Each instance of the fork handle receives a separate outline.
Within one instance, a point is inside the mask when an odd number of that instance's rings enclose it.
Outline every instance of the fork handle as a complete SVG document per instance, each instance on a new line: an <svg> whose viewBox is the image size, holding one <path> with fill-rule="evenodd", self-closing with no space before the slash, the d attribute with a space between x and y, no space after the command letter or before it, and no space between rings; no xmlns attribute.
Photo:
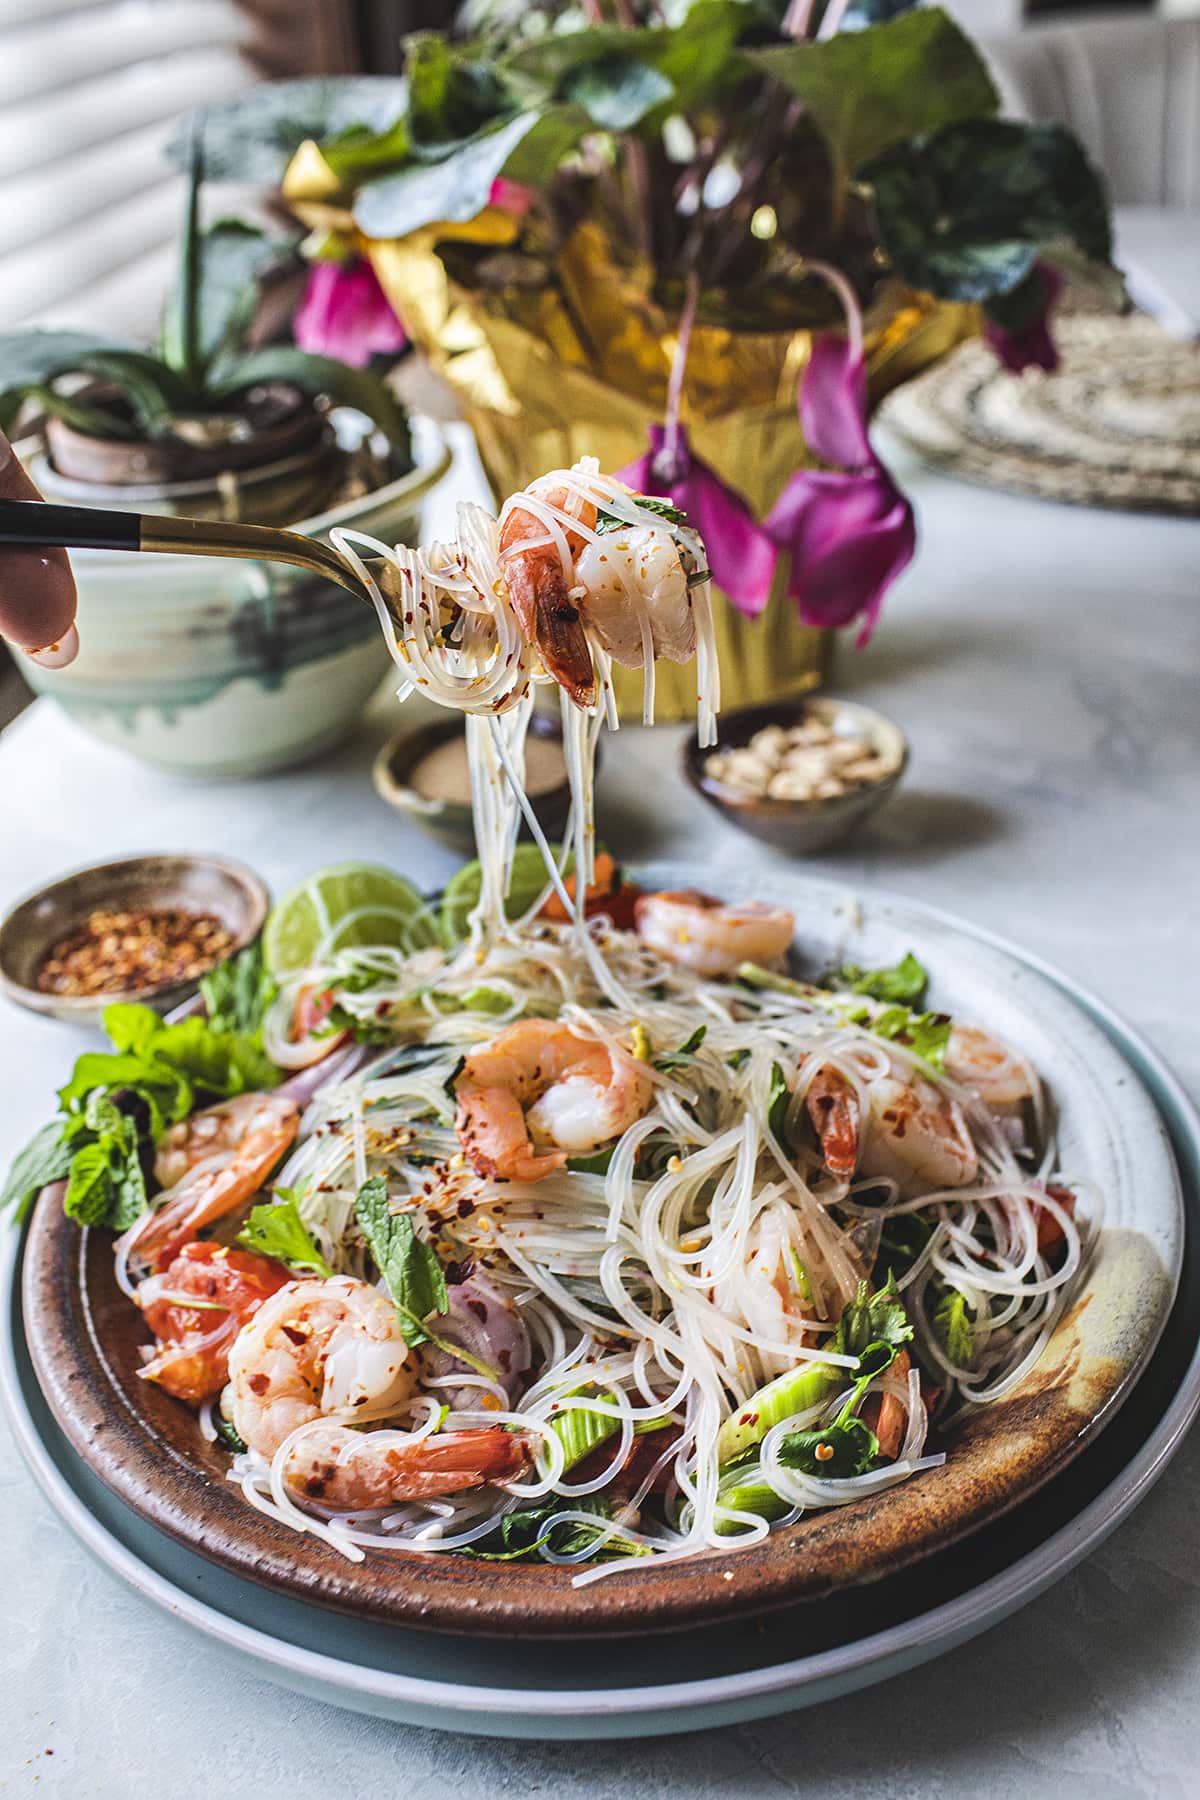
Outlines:
<svg viewBox="0 0 1200 1800"><path fill-rule="evenodd" d="M98 549L137 551L141 549L143 516L137 513L28 500L0 500L0 545Z"/></svg>

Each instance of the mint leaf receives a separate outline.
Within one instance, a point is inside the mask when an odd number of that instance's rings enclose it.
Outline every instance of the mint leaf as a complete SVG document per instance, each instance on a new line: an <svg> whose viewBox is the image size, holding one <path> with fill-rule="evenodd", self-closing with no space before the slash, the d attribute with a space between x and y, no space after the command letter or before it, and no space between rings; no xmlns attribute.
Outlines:
<svg viewBox="0 0 1200 1800"><path fill-rule="evenodd" d="M297 1205L297 1189L279 1187L274 1202L255 1205L236 1239L244 1247L281 1262L291 1269L325 1278L331 1277L334 1271L315 1245L300 1216Z"/></svg>
<svg viewBox="0 0 1200 1800"><path fill-rule="evenodd" d="M928 972L913 953L909 952L893 966L868 971L856 964L846 964L828 975L821 984L831 989L861 994L882 1001L915 1004L921 1000L928 986Z"/></svg>
<svg viewBox="0 0 1200 1800"><path fill-rule="evenodd" d="M64 1121L56 1118L43 1126L13 1160L0 1195L0 1211L14 1205L17 1222L23 1220L42 1188L67 1176L74 1153L63 1137Z"/></svg>
<svg viewBox="0 0 1200 1800"><path fill-rule="evenodd" d="M200 989L207 1011L209 1025L214 1031L243 1033L251 1036L260 1034L264 1015L277 990L276 984L264 965L260 940L251 945L201 978Z"/></svg>
<svg viewBox="0 0 1200 1800"><path fill-rule="evenodd" d="M108 1149L101 1141L82 1146L72 1159L64 1201L64 1212L82 1226L97 1226L105 1223L114 1195L114 1184Z"/></svg>
<svg viewBox="0 0 1200 1800"><path fill-rule="evenodd" d="M390 1210L385 1176L375 1175L363 1184L356 1197L356 1216L375 1261L386 1282L397 1311L401 1333L412 1347L431 1340L466 1361L458 1346L443 1344L426 1326L425 1321L433 1314L444 1314L448 1308L448 1294L444 1273L433 1249L416 1236L410 1219L405 1214L393 1215Z"/></svg>
<svg viewBox="0 0 1200 1800"><path fill-rule="evenodd" d="M81 1226L104 1226L119 1232L128 1229L145 1211L147 1204L145 1181L139 1154L139 1134L135 1123L106 1101L93 1109L93 1116L116 1121L111 1129L103 1129L93 1141L81 1144L72 1155L63 1210Z"/></svg>

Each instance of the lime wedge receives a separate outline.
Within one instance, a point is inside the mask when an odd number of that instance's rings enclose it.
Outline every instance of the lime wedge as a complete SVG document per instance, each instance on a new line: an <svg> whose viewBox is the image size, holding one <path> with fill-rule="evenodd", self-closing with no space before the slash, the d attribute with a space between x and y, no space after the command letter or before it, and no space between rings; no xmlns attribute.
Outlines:
<svg viewBox="0 0 1200 1800"><path fill-rule="evenodd" d="M467 935L467 919L480 898L482 879L480 863L476 860L462 866L444 888L439 921L441 940L450 949ZM533 843L517 843L514 853L510 886L505 905L506 916L510 919L518 918L532 907L549 882L540 850ZM574 866L573 857L568 857L566 872L569 876ZM557 862L560 852L559 845L550 845Z"/></svg>
<svg viewBox="0 0 1200 1800"><path fill-rule="evenodd" d="M263 932L263 952L268 969L276 976L306 967L320 956L353 947L383 945L409 952L437 943L437 933L423 897L406 878L380 865L348 861L319 870L289 891L272 909Z"/></svg>

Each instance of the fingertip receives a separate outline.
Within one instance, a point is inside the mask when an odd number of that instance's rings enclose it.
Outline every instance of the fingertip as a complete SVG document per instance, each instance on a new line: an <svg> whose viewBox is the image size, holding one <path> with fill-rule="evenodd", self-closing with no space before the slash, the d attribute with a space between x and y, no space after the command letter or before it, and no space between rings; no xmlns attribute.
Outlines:
<svg viewBox="0 0 1200 1800"><path fill-rule="evenodd" d="M79 648L79 637L76 625L72 623L60 639L40 648L25 650L24 655L40 667L52 670L60 670L70 665L76 659Z"/></svg>

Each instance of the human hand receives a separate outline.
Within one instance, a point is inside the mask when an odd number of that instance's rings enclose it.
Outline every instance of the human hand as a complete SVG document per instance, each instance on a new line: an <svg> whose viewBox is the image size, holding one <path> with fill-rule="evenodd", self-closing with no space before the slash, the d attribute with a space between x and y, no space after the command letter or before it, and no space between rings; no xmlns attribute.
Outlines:
<svg viewBox="0 0 1200 1800"><path fill-rule="evenodd" d="M79 640L75 624L76 602L75 584L66 550L31 546L0 547L0 636L43 667L61 669L76 659ZM22 467L6 437L0 431L0 499L38 500L40 495Z"/></svg>

